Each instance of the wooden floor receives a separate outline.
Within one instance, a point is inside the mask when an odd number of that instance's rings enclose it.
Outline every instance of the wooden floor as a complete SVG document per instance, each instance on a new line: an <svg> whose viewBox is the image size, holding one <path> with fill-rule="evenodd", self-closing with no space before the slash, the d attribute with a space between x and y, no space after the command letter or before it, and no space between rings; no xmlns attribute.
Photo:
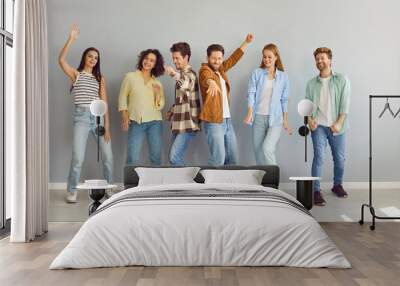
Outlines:
<svg viewBox="0 0 400 286"><path fill-rule="evenodd" d="M135 267L109 268L82 270L48 270L49 265L55 257L66 245L80 227L82 223L51 223L49 234L29 244L10 244L7 239L0 241L0 286L35 285L71 286L80 285L138 285L142 286L165 285L169 286L190 285L225 285L229 286L240 285L258 286L265 285L380 285L385 286L400 285L400 223L392 222L378 222L376 231L370 231L368 224L361 226L356 223L344 223L322 223L323 227L331 238L343 252L354 268L348 270L330 269L312 269L281 267Z"/></svg>

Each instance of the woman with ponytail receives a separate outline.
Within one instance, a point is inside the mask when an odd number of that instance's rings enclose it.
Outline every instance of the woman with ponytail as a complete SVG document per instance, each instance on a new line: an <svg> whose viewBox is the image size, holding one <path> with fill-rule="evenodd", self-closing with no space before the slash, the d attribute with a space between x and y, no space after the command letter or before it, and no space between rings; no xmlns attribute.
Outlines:
<svg viewBox="0 0 400 286"><path fill-rule="evenodd" d="M276 45L272 44L268 44L263 48L262 53L263 57L260 67L253 71L248 86L248 103L247 114L244 120L244 124L252 125L252 133L254 149L257 165L276 165L275 149L280 137L282 126L289 134L293 134L288 122L288 112L289 82L287 74L285 73L279 51Z"/></svg>

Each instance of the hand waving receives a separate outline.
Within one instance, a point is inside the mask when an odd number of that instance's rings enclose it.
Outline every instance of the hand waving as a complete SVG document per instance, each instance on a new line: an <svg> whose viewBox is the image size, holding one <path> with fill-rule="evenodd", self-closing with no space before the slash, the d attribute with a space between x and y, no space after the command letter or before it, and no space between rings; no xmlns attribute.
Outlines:
<svg viewBox="0 0 400 286"><path fill-rule="evenodd" d="M70 35L70 37L74 40L76 40L79 36L80 33L78 28L77 24L73 24L71 28Z"/></svg>
<svg viewBox="0 0 400 286"><path fill-rule="evenodd" d="M254 39L254 38L253 34L249 33L249 35L248 33L245 40L247 43L251 43Z"/></svg>

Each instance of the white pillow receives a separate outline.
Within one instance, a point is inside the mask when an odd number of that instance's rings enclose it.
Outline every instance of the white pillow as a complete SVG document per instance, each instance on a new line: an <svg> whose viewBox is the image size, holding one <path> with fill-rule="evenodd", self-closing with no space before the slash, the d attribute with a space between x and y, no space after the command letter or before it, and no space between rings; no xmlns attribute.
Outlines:
<svg viewBox="0 0 400 286"><path fill-rule="evenodd" d="M200 172L204 178L206 183L231 183L244 184L257 185L261 185L264 176L266 172L261 170L223 170L207 169L205 170L201 170Z"/></svg>
<svg viewBox="0 0 400 286"><path fill-rule="evenodd" d="M189 167L167 168L156 168L136 167L135 170L139 177L138 186L153 185L178 184L191 183L195 183L194 179L201 168L197 167Z"/></svg>

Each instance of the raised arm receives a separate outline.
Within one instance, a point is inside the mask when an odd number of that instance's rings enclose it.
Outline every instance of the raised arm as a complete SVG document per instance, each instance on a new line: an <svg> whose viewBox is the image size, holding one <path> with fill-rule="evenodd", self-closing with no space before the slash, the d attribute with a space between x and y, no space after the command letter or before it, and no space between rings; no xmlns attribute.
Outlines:
<svg viewBox="0 0 400 286"><path fill-rule="evenodd" d="M71 80L71 81L75 81L78 74L78 71L74 68L69 65L66 59L68 52L70 47L77 38L78 38L79 34L78 25L74 24L71 29L69 37L59 55L58 60L59 64L61 68L64 72Z"/></svg>
<svg viewBox="0 0 400 286"><path fill-rule="evenodd" d="M249 35L248 33L244 41L239 48L243 51L241 52L245 52L245 51L248 45L249 44L253 41L254 37L253 35L249 33Z"/></svg>
<svg viewBox="0 0 400 286"><path fill-rule="evenodd" d="M248 45L249 44L253 41L254 37L252 34L248 34L245 39L244 41L239 48L235 50L233 54L226 60L223 63L223 68L225 72L229 70L231 68L239 61L242 56Z"/></svg>

